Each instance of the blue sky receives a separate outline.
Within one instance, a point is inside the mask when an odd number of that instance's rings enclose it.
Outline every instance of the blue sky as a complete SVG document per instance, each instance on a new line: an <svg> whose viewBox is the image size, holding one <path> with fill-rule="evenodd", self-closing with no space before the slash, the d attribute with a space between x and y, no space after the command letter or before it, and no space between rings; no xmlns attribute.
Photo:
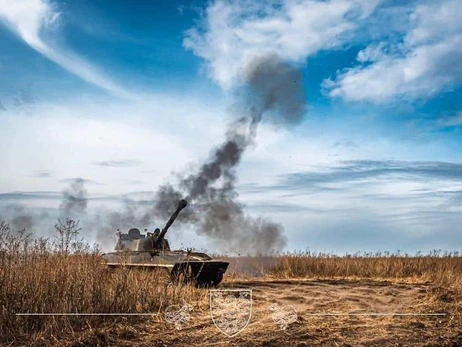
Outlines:
<svg viewBox="0 0 462 347"><path fill-rule="evenodd" d="M0 0L0 159L4 168L0 172L0 217L13 219L19 205L35 216L46 210L51 220L57 216L62 192L72 178L83 177L90 200L84 219L120 208L123 199L140 200L170 178L172 172L180 172L206 159L211 149L222 141L229 119L233 93L243 82L245 67L256 57L271 53L302 70L308 107L304 120L298 127L282 130L264 122L259 129L255 145L246 153L239 169L238 195L251 215L262 215L283 224L288 241L287 250L308 249L323 251L424 250L436 248L461 251L462 169L462 4L456 0L395 2L355 0L257 2L244 0L203 2L159 1L90 1ZM209 249L217 246L189 230L176 230L177 244L194 244ZM97 225L89 223L85 235L91 240ZM46 227L37 223L34 232L40 235Z"/></svg>

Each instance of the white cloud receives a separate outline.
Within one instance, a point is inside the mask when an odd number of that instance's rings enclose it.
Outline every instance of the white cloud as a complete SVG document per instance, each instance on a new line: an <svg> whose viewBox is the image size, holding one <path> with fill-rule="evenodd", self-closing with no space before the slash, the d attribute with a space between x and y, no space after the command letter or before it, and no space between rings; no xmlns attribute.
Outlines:
<svg viewBox="0 0 462 347"><path fill-rule="evenodd" d="M385 47L385 42L381 42L377 45L371 45L366 48L358 53L357 60L362 63L367 62L374 62L379 60L384 57L384 55L383 51Z"/></svg>
<svg viewBox="0 0 462 347"><path fill-rule="evenodd" d="M191 163L199 163L208 157L211 149L222 142L225 123L225 106L209 100L195 100L185 95L156 95L142 101L121 101L108 103L104 100L76 100L58 105L37 101L33 116L8 110L0 118L0 137L9 149L0 152L0 193L53 191L59 192L68 185L66 178L80 177L103 184L88 184L87 189L90 197L122 195L128 192L153 191L162 183L176 181L172 171L185 172ZM364 126L324 123L320 125L313 124L307 137L306 130L299 128L294 131L280 131L262 123L255 146L245 153L242 164L238 169L239 200L249 205L247 211L254 216L263 215L283 224L290 239L291 249L304 245L320 250L325 244L318 237L333 247L342 247L342 241L330 238L347 223L352 231L356 229L368 234L370 226L366 222L381 224L380 232L376 232L372 249L384 247L380 242L387 237L390 227L404 235L420 232L425 226L429 231L428 220L418 214L444 202L444 197L433 198L431 194L421 199L416 194L417 189L461 191L461 183L457 186L452 182L413 181L412 177L401 181L368 178L354 182L328 182L326 190L317 190L315 185L277 187L282 176L307 171L315 174L340 165L342 160L368 159L385 160L391 155L398 160L437 160L448 150L444 144L429 143L418 146L380 138L371 131L363 132ZM208 251L213 250L212 245L194 235L191 229L184 229L184 236L172 230L171 240L177 245L207 245ZM4 198L0 202L0 210L10 203L57 208L61 199L33 201ZM98 213L100 204L113 211L120 207L114 200L95 199L89 203L89 214ZM94 164L96 161L139 161L137 166L108 167ZM352 238L353 245L344 245L347 250L363 249L362 235ZM397 219L397 210L402 218L420 217L415 227ZM353 152L350 145L337 146L340 138L354 142L356 147ZM147 199L152 195L136 193L128 197L135 199ZM52 177L37 177L36 171L48 171ZM399 238L394 238L395 243L386 247L401 247ZM263 186L254 193L245 188ZM453 225L448 225L443 231L452 230ZM88 236L94 230L87 225ZM50 211L50 219L56 215ZM456 211L450 217L454 219Z"/></svg>
<svg viewBox="0 0 462 347"><path fill-rule="evenodd" d="M212 145L221 143L225 118L222 113L222 108L214 107L200 100L192 100L187 96L152 95L144 101L120 101L94 100L86 99L84 103L80 98L62 104L37 102L32 114L11 110L3 111L0 121L0 137L3 143L8 144L8 150L0 151L0 161L6 163L0 173L0 192L31 190L58 190L62 186L61 179L72 177L81 177L105 184L91 188L97 193L113 194L124 192L128 189L134 189L126 184L127 179L144 182L135 189L152 190L174 171L182 170L196 158L206 158ZM134 167L106 167L93 164L97 162L135 160L141 164ZM41 179L31 174L39 170L48 170L52 176L49 180Z"/></svg>
<svg viewBox="0 0 462 347"><path fill-rule="evenodd" d="M53 47L45 42L41 36L43 32L55 26L59 17L59 13L55 11L53 7L48 0L0 0L0 21L2 21L32 48L65 69L86 81L108 91L117 96L128 98L133 98L132 94L105 76L94 67L79 57L59 47Z"/></svg>
<svg viewBox="0 0 462 347"><path fill-rule="evenodd" d="M369 1L365 0L332 0L328 1L306 0L289 0L282 3L268 2L263 1L255 2L243 0L227 1L218 0L207 8L202 28L196 27L187 31L184 41L184 48L192 50L196 55L205 59L208 64L208 73L212 79L226 89L232 87L235 83L239 83L244 69L249 61L254 58L266 54L276 54L289 61L296 63L303 63L307 57L323 49L332 49L341 46L352 32L358 28L358 23L370 15L378 4L378 0Z"/></svg>
<svg viewBox="0 0 462 347"><path fill-rule="evenodd" d="M358 54L357 60L362 63L372 62L368 65L366 64L342 71L335 80L325 80L323 84L331 97L339 97L351 101L370 101L379 103L389 101L401 97L409 99L432 96L441 91L449 90L462 82L462 26L462 2L458 0L448 0L440 2L431 2L417 6L409 17L408 28L401 43L389 45L383 41L378 45L374 43ZM384 53L385 47L388 52Z"/></svg>
<svg viewBox="0 0 462 347"><path fill-rule="evenodd" d="M438 120L437 124L440 126L447 127L458 126L462 126L462 112L458 112L457 114L450 116L444 117Z"/></svg>

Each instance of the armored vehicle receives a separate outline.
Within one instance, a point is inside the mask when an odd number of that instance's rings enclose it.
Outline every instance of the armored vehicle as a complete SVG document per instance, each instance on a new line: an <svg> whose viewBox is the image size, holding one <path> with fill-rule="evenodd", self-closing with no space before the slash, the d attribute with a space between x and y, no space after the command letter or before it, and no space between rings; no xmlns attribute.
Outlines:
<svg viewBox="0 0 462 347"><path fill-rule="evenodd" d="M126 266L135 268L154 269L161 269L166 271L174 282L183 281L193 282L199 286L216 286L222 281L223 275L227 269L229 263L224 261L213 259L205 253L195 252L191 250L170 250L169 242L165 239L165 235L172 224L178 216L181 210L187 206L186 200L181 200L177 208L168 221L162 231L158 229L153 233L148 232L142 235L138 228L132 228L126 233L118 233L119 238L115 248L115 252L107 253L102 255L109 267L115 267Z"/></svg>

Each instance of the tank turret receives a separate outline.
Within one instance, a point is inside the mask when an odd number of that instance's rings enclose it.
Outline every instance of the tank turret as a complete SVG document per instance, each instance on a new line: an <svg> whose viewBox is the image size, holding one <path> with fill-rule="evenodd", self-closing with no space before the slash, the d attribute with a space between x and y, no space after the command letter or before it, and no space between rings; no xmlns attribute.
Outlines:
<svg viewBox="0 0 462 347"><path fill-rule="evenodd" d="M132 228L126 233L118 233L119 238L115 248L116 251L169 251L170 247L168 242L165 238L166 233L178 216L182 209L184 209L187 205L187 200L181 200L178 205L175 211L169 219L161 232L158 228L154 233L141 234L138 228Z"/></svg>
<svg viewBox="0 0 462 347"><path fill-rule="evenodd" d="M176 282L182 280L191 281L200 286L217 286L222 280L229 263L225 261L213 259L205 253L194 252L190 249L186 250L177 250L171 251L165 236L167 232L178 216L181 211L187 206L187 200L180 200L176 209L162 230L157 229L154 233L141 234L139 229L135 228L131 228L127 233L119 233L119 239L113 252L102 254L106 264L110 267L117 267L126 266L132 268L157 269L161 269L166 271L170 274L172 281Z"/></svg>

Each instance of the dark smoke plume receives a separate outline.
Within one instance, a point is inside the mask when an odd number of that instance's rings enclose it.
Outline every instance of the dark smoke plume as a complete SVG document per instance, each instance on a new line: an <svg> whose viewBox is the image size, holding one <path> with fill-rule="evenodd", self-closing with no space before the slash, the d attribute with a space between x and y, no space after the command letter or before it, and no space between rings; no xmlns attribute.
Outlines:
<svg viewBox="0 0 462 347"><path fill-rule="evenodd" d="M286 63L281 60L276 56L272 55L253 60L246 69L247 83L242 90L247 91L238 103L244 103L244 107L248 110L249 114L244 117L251 117L254 122L258 123L264 116L266 121L279 125L286 126L291 126L299 124L303 119L306 109L306 102L301 71Z"/></svg>
<svg viewBox="0 0 462 347"><path fill-rule="evenodd" d="M236 169L247 147L254 142L258 125L263 120L278 126L294 126L302 121L306 108L306 103L301 72L274 56L267 56L253 61L247 68L246 84L236 92L236 104L234 109L240 113L240 117L231 123L227 129L225 142L212 151L209 159L196 172L180 178L176 188L169 184L161 187L157 193L156 204L155 212L160 213L164 218L168 217L179 199L185 197L190 202L188 214L180 215L180 220L193 223L199 234L204 234L221 248L232 252L255 253L265 253L280 250L285 246L286 242L282 226L267 219L249 217L244 211L244 206L236 200L237 194L235 190L236 178Z"/></svg>
<svg viewBox="0 0 462 347"><path fill-rule="evenodd" d="M12 229L16 231L25 229L30 231L34 225L35 219L39 217L29 212L24 206L20 205L8 205L2 209L2 213L0 215L0 221L4 221L9 224Z"/></svg>
<svg viewBox="0 0 462 347"><path fill-rule="evenodd" d="M20 231L24 229L29 233L34 233L49 220L50 216L45 210L41 212L32 210L22 205L18 204L11 204L13 205L2 206L0 213L0 222L4 222L10 226L13 231Z"/></svg>
<svg viewBox="0 0 462 347"><path fill-rule="evenodd" d="M63 196L62 201L60 205L60 213L62 217L78 217L87 211L86 210L88 203L87 192L85 188L84 181L82 178L76 178L70 185L70 186L62 192Z"/></svg>
<svg viewBox="0 0 462 347"><path fill-rule="evenodd" d="M252 218L244 212L245 206L236 200L238 196L235 189L237 179L236 170L246 149L255 142L258 125L261 121L268 122L276 126L292 127L302 121L306 108L306 103L301 72L292 66L282 61L276 56L267 56L251 61L246 70L246 83L236 91L233 112L239 114L227 127L224 142L212 151L208 160L198 168L196 172L180 174L175 184L168 183L160 187L156 193L151 205L147 209L133 201L126 201L124 211L111 213L103 228L98 231L98 241L103 242L119 228L123 229L134 226L162 226L175 209L180 199L187 198L189 206L179 214L177 221L193 225L197 233L207 236L221 250L236 253L266 253L282 250L287 242L281 225L264 218Z"/></svg>
<svg viewBox="0 0 462 347"><path fill-rule="evenodd" d="M7 224L15 231L26 229L27 232L35 234L37 236L45 236L53 231L52 227L58 216L54 213L46 211L42 211L19 204L1 206L0 213L0 222L4 221ZM80 219L86 211L87 205L87 193L85 188L83 179L79 178L72 181L70 185L62 192L62 200L59 209L59 218L73 218Z"/></svg>

